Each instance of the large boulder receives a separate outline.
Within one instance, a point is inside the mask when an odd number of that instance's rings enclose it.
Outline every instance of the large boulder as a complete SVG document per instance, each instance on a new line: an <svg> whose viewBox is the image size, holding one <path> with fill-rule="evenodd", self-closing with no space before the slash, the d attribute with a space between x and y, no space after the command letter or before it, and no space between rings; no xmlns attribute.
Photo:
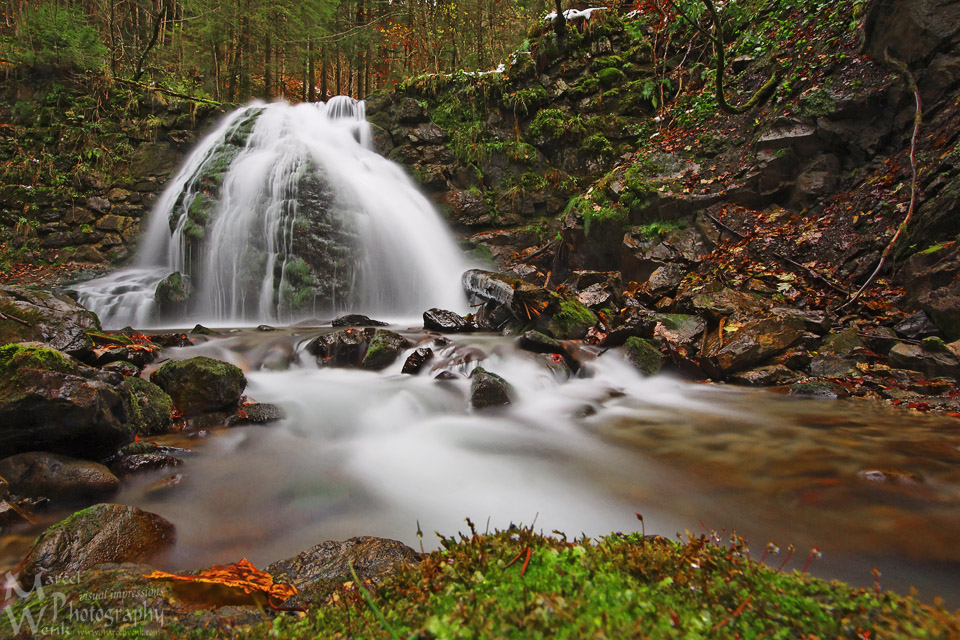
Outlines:
<svg viewBox="0 0 960 640"><path fill-rule="evenodd" d="M41 291L0 285L0 344L29 341L39 341L52 348L74 355L84 355L92 350L93 344L86 330L100 331L100 323L96 315L81 306L68 296Z"/></svg>
<svg viewBox="0 0 960 640"><path fill-rule="evenodd" d="M767 318L742 326L724 346L716 345L707 354L705 363L719 375L727 375L752 368L781 353L794 344L803 336L803 322L794 318Z"/></svg>
<svg viewBox="0 0 960 640"><path fill-rule="evenodd" d="M352 581L351 566L360 579L379 582L402 569L413 566L419 562L419 556L414 550L399 541L365 536L352 538L345 541L330 541L324 542L294 557L276 562L267 567L266 572L272 575L275 582L290 584L297 588L298 594L284 602L286 606L303 606L325 601L328 594L344 582Z"/></svg>
<svg viewBox="0 0 960 640"><path fill-rule="evenodd" d="M44 531L37 539L23 566L20 576L21 584L31 585L37 575L59 576L87 570L104 563L141 562L150 560L168 549L175 541L175 530L173 524L161 517L132 506L112 504L98 504L76 513Z"/></svg>
<svg viewBox="0 0 960 640"><path fill-rule="evenodd" d="M903 343L897 343L889 353L890 364L894 367L922 372L927 377L947 376L960 379L960 358L951 350L946 348L938 349L926 349L922 346Z"/></svg>
<svg viewBox="0 0 960 640"><path fill-rule="evenodd" d="M11 492L22 497L45 497L54 502L67 502L102 499L110 495L119 488L119 479L106 467L98 463L45 452L27 452L8 457L0 461L0 474L8 481Z"/></svg>
<svg viewBox="0 0 960 640"><path fill-rule="evenodd" d="M0 348L0 450L12 454L41 449L52 452L96 456L112 452L135 436L130 426L123 395L117 388L121 376L87 367L58 351L37 346L5 345Z"/></svg>
<svg viewBox="0 0 960 640"><path fill-rule="evenodd" d="M185 360L167 362L151 375L151 380L171 397L175 406L185 415L232 408L237 405L247 382L242 370L234 365L204 356L198 356Z"/></svg>

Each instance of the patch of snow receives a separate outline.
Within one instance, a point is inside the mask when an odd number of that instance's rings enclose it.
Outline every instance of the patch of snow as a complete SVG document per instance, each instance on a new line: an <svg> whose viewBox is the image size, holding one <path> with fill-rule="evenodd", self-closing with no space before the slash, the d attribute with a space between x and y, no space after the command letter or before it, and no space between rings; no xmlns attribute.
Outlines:
<svg viewBox="0 0 960 640"><path fill-rule="evenodd" d="M593 12L606 10L608 7L594 7L582 10L570 9L563 11L564 18L568 21L575 19L582 18L589 20ZM551 12L544 17L545 22L553 22L558 14L555 12Z"/></svg>

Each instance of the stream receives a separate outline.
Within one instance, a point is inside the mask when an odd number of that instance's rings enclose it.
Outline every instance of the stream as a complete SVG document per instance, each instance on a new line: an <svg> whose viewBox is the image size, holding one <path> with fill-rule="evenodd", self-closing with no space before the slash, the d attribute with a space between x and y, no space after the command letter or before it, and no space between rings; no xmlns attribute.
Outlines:
<svg viewBox="0 0 960 640"><path fill-rule="evenodd" d="M641 378L614 349L588 364L589 377L568 377L540 356L515 349L512 338L478 334L456 337L445 347L436 346L435 368L466 375L482 357L483 368L499 373L514 386L516 400L508 409L475 411L469 408L469 379L434 381L435 371L414 376L401 374L402 359L383 372L318 367L299 348L323 329L288 329L275 331L238 330L191 347L167 350L163 356L178 359L205 354L235 363L247 372L249 398L281 405L289 416L279 424L211 430L198 439L176 434L156 440L195 450L180 469L185 481L159 497L144 490L168 471L138 477L113 500L156 512L176 524L179 541L164 568L194 569L247 557L258 566L296 554L324 540L370 535L399 539L418 550L438 547L435 531L445 535L468 531L467 518L481 531L520 523L571 537L641 529L668 537L708 535L725 542L733 531L747 539L755 556L773 541L782 551L767 558L767 564L801 570L815 546L823 555L810 563L811 574L872 587L874 567L881 572L880 585L907 594L913 586L927 602L940 595L948 605L959 606L960 436L955 418L917 414L863 401L796 399L773 392L684 382L667 375ZM4 565L11 564L22 544L6 539ZM420 329L403 332L412 339L425 339ZM877 480L876 470L888 471L886 483Z"/></svg>

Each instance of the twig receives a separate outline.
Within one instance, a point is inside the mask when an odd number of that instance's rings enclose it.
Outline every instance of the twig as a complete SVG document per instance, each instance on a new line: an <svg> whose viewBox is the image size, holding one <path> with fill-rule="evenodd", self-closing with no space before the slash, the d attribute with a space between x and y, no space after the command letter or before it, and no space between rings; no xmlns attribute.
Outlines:
<svg viewBox="0 0 960 640"><path fill-rule="evenodd" d="M791 265L792 266L805 272L811 277L820 281L836 291L846 296L850 295L849 292L833 282L826 276L780 253L773 249L767 249L776 258ZM702 212L716 224L716 225L742 240L747 240L746 236L736 231L719 220L708 211Z"/></svg>
<svg viewBox="0 0 960 640"><path fill-rule="evenodd" d="M880 261L870 276L851 298L836 310L839 310L855 302L873 282L885 264L901 234L905 231L914 211L917 197L917 191L918 173L916 163L916 143L922 119L922 106L920 92L913 76L904 62L895 59L886 54L886 62L896 68L903 74L914 93L916 108L913 131L910 149L911 181L911 195L907 213L900 225L881 255Z"/></svg>

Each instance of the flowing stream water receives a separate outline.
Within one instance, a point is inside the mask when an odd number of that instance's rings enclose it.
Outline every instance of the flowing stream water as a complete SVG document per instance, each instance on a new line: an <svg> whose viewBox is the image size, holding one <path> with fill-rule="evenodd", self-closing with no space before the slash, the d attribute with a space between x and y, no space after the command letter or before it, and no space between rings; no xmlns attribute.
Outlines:
<svg viewBox="0 0 960 640"><path fill-rule="evenodd" d="M200 440L177 434L160 439L196 450L183 466L184 482L164 495L145 490L163 473L145 476L128 485L117 499L163 515L177 525L178 544L166 567L195 568L246 556L259 565L298 553L324 540L371 534L395 538L414 546L436 547L435 530L447 536L466 529L467 516L481 529L519 523L572 536L638 530L665 535L745 535L757 554L770 542L778 543L787 570L801 568L815 546L824 554L810 571L862 585L873 584L872 568L882 571L881 584L905 592L914 584L925 599L939 595L960 606L960 434L956 420L901 411L861 401L802 400L762 391L686 383L668 376L640 377L613 349L589 363L590 376L570 377L541 357L518 350L510 338L488 335L457 336L449 346L433 345L439 356L432 371L415 376L400 374L402 359L383 372L320 368L302 351L305 342L325 329L290 328L277 331L235 330L188 348L165 350L165 359L207 355L236 363L248 373L250 398L283 406L289 416L277 425L216 430ZM305 163L322 168L339 191L338 202L362 220L366 245L356 251L356 289L321 312L352 311L410 318L433 306L464 308L459 278L466 265L436 214L400 168L369 151L361 104L339 100L326 105L252 105L230 115L201 143L159 201L137 265L79 287L80 298L112 328L157 324L152 293L160 279L195 262L204 264L198 304L186 323L245 326L286 319L275 304L283 267L267 269L265 279L244 289L236 277L245 266L236 262L251 235L267 236L268 260L279 266L289 259L290 221L297 217L290 184L303 177ZM186 213L203 166L253 110L260 111L245 147L230 164L202 255L189 255L191 245L183 240ZM479 412L469 409L467 373L479 361L514 385L517 400L509 408ZM395 327L416 340L431 340L405 322ZM899 471L896 482L875 482L877 470ZM460 374L456 381L435 381L439 369Z"/></svg>

